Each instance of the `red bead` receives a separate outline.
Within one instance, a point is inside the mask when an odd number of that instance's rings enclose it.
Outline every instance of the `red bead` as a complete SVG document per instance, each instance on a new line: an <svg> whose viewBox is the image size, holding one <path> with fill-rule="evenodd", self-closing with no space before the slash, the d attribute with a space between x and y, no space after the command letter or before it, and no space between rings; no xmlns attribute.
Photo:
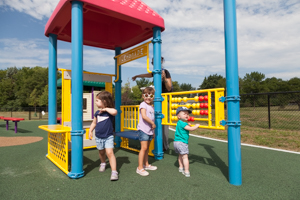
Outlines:
<svg viewBox="0 0 300 200"><path fill-rule="evenodd" d="M199 101L203 101L204 97L203 96L199 96Z"/></svg>
<svg viewBox="0 0 300 200"><path fill-rule="evenodd" d="M205 102L206 101L208 100L208 96L206 94L204 97Z"/></svg>

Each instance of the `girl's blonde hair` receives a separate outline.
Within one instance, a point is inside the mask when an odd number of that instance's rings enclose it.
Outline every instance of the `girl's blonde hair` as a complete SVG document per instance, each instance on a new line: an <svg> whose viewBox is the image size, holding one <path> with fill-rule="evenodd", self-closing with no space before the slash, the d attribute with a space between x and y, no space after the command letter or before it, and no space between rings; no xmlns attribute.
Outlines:
<svg viewBox="0 0 300 200"><path fill-rule="evenodd" d="M104 106L110 108L114 108L114 103L111 93L107 91L102 91L96 95L96 98L100 99L103 102Z"/></svg>

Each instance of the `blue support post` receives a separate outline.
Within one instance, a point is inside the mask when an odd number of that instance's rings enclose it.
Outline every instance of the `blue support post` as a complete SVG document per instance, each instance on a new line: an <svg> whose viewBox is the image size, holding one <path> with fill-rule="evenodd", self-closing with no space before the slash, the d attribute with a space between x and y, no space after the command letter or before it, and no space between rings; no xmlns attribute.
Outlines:
<svg viewBox="0 0 300 200"><path fill-rule="evenodd" d="M115 84L115 107L118 112L118 113L115 117L115 132L120 132L121 118L121 108L120 110L121 102L121 85L122 81L121 77L121 66L119 66L119 69L117 67L117 59L115 59L115 77L117 77L117 71L118 69L119 71L119 78L118 80ZM115 136L116 147L119 148L122 140L121 139L119 136ZM116 47L115 50L115 56L120 55L121 53L121 47Z"/></svg>
<svg viewBox="0 0 300 200"><path fill-rule="evenodd" d="M53 125L57 123L56 117L57 115L57 104L56 106L57 98L56 92L57 86L57 35L53 34L49 34L49 59L48 78L48 97L49 95L48 102L48 125Z"/></svg>
<svg viewBox="0 0 300 200"><path fill-rule="evenodd" d="M164 152L163 151L163 147L162 126L162 117L163 119L162 110L162 98L161 94L162 90L161 73L161 41L162 43L161 36L161 28L157 27L154 27L153 30L153 41L152 39L153 47L154 67L152 73L153 71L153 76L155 91L154 105L155 121L156 126L155 133L155 147L153 151L156 160L160 160L163 159Z"/></svg>
<svg viewBox="0 0 300 200"><path fill-rule="evenodd" d="M229 180L230 184L238 186L242 184L241 155L240 127L241 124L240 121L239 82L238 71L237 41L236 20L236 5L235 0L224 0L224 27L225 45L226 67L226 82L227 100L227 104L228 120L226 124L228 125L228 152L229 174Z"/></svg>
<svg viewBox="0 0 300 200"><path fill-rule="evenodd" d="M72 34L72 70L71 89L72 93L71 106L72 113L71 118L72 122L71 123L72 128L71 135L72 148L71 159L71 172L67 175L71 178L79 178L84 176L83 165L83 136L84 132L83 127L83 3L78 1L72 1L72 22L71 26Z"/></svg>

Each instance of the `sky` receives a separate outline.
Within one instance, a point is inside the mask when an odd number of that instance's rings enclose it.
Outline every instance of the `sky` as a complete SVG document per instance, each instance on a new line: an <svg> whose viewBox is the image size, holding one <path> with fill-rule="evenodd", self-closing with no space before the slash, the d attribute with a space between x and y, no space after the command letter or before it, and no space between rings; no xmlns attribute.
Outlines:
<svg viewBox="0 0 300 200"><path fill-rule="evenodd" d="M224 21L222 0L142 0L164 19L166 30L162 33L162 55L165 59L164 67L170 71L173 81L178 81L179 84L187 83L198 89L204 78L214 74L225 76ZM265 74L266 78L274 77L288 80L294 77L300 77L300 0L236 0L238 55L239 77L243 78L247 74L255 71ZM0 71L9 67L33 67L37 66L48 67L48 39L44 34L45 26L59 0L0 0ZM114 51L84 46L84 54L83 67L85 71L114 74ZM122 66L122 84L129 82L131 87L137 84L130 79L137 74L147 73L145 57ZM71 69L71 44L66 42L58 41L58 68Z"/></svg>

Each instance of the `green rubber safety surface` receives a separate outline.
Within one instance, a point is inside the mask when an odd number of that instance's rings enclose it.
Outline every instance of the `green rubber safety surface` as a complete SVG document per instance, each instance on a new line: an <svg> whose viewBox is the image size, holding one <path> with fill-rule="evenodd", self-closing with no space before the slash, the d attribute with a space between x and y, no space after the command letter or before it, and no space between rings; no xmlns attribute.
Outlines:
<svg viewBox="0 0 300 200"><path fill-rule="evenodd" d="M85 150L83 154L83 168L85 172L85 177L78 179L71 179L45 157L47 152L47 133L37 127L48 123L45 121L23 121L18 124L18 133L14 134L14 128L11 124L10 130L6 131L4 122L0 121L0 142L2 137L29 136L41 136L45 138L41 141L29 144L14 146L0 147L0 199L86 199L98 198L105 199L230 199L300 199L300 155L251 147L242 146L242 186L235 186L230 184L228 179L228 166L227 143L208 140L194 137L190 137L189 144L190 153L189 157L191 177L188 178L178 172L177 154L173 151L173 142L174 132L170 130L170 149L166 151L163 160L157 161L149 156L149 162L159 168L155 171L149 171L150 175L144 178L136 173L138 162L138 153L122 149L114 149L115 153L119 175L119 180L114 182L110 181L111 170L108 164L106 171L102 173L98 171L100 163L98 153L96 149Z"/></svg>

